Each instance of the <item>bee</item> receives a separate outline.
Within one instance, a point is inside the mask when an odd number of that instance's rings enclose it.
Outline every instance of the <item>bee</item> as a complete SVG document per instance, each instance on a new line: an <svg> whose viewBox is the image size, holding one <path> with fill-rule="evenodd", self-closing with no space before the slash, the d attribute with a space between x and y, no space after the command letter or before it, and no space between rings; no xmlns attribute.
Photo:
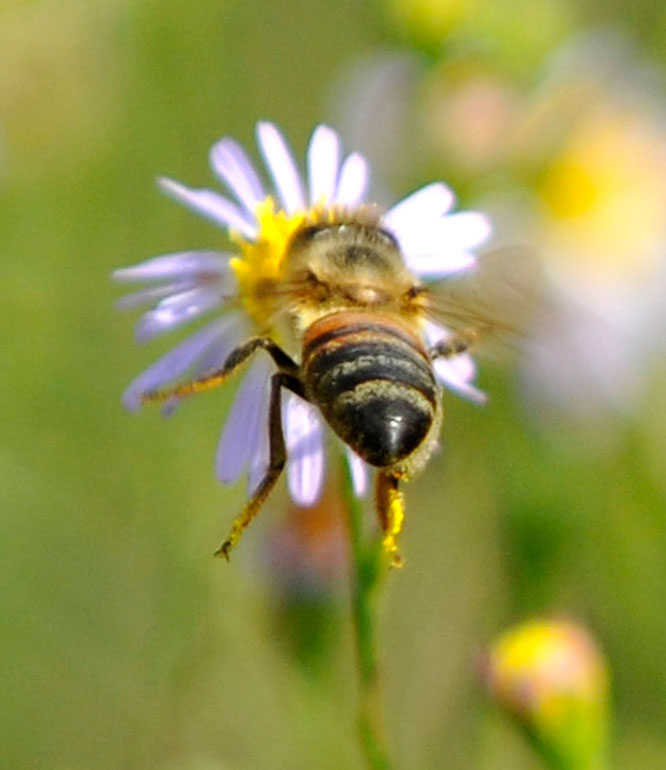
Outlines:
<svg viewBox="0 0 666 770"><path fill-rule="evenodd" d="M442 390L432 366L438 357L451 357L468 349L474 335L462 333L454 334L434 346L427 346L423 329L426 318L437 309L432 291L407 267L396 236L382 226L378 211L366 205L351 212L341 208L324 210L304 220L287 241L279 278L263 277L255 292L267 310L266 330L234 349L218 370L172 388L145 393L144 401L160 401L187 396L219 385L260 349L267 352L277 367L270 380L268 469L216 553L226 557L266 500L284 468L287 457L281 417L282 390L287 389L314 405L335 434L376 471L375 502L385 548L395 565L401 564L396 541L404 515L403 483L423 468L436 446L442 419ZM294 356L277 340L288 339Z"/></svg>

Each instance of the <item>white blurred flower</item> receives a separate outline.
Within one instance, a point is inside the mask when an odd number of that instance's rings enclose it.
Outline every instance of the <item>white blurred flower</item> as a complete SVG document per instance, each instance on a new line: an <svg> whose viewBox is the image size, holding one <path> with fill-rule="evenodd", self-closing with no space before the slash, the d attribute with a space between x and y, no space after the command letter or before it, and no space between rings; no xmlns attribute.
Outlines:
<svg viewBox="0 0 666 770"><path fill-rule="evenodd" d="M526 382L536 398L542 395L575 413L601 413L609 409L631 410L639 397L645 376L657 356L663 352L664 297L666 289L666 108L648 67L636 62L625 43L608 34L584 39L559 52L543 85L521 139L541 151L541 166L532 210L531 236L544 261L551 288L552 310L544 316L534 335L539 343L525 367Z"/></svg>

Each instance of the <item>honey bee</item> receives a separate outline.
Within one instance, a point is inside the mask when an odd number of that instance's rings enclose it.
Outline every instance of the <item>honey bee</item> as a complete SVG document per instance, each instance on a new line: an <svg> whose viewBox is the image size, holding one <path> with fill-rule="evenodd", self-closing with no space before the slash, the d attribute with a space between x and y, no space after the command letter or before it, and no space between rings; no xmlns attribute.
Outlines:
<svg viewBox="0 0 666 770"><path fill-rule="evenodd" d="M458 355L469 347L472 335L456 333L434 346L427 346L422 327L436 305L432 292L407 266L396 237L382 226L377 210L366 206L354 210L330 209L308 218L294 231L286 245L280 279L263 278L256 290L267 310L266 330L280 328L280 337L268 332L251 338L232 351L218 370L173 388L145 393L145 401L158 401L185 396L220 385L258 350L267 351L277 367L270 381L269 426L269 463L265 474L216 553L226 557L266 499L283 470L287 457L282 425L281 396L285 388L316 406L332 430L365 462L376 468L375 502L385 548L397 566L401 562L396 543L404 515L403 484L426 464L436 445L442 419L442 390L432 366L437 358ZM298 355L293 355L276 340L289 339Z"/></svg>

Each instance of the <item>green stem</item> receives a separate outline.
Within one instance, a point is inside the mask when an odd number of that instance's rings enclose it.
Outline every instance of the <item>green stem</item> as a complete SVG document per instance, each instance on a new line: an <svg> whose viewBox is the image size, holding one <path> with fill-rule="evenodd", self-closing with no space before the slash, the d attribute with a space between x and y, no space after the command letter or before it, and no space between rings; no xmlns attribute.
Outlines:
<svg viewBox="0 0 666 770"><path fill-rule="evenodd" d="M391 766L383 741L382 718L375 626L372 597L381 571L381 555L379 543L365 544L363 534L363 512L361 504L354 493L349 467L343 457L343 494L346 508L351 547L350 552L351 583L353 624L356 643L360 685L360 702L358 723L361 745L367 765L370 770L390 770Z"/></svg>

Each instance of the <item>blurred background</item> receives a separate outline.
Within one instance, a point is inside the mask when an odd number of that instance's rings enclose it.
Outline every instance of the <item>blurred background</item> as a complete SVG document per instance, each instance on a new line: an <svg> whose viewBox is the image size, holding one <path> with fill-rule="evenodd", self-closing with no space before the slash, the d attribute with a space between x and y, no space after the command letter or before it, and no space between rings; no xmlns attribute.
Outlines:
<svg viewBox="0 0 666 770"><path fill-rule="evenodd" d="M267 0L5 0L0 3L0 232L4 281L0 466L2 622L0 754L2 767L48 769L252 770L256 768L361 768L354 726L357 686L348 604L345 541L333 464L328 494L314 512L292 510L282 484L227 566L211 556L244 498L244 484L222 488L212 474L215 445L234 387L193 400L167 421L154 409L129 416L119 403L126 382L174 343L174 335L139 347L132 340L133 315L116 311L110 271L157 254L191 248L223 248L222 233L159 195L153 179L161 173L195 186L211 184L207 150L220 135L231 134L253 150L254 121L269 118L283 127L300 159L314 123L326 120L341 129L348 149L363 149L371 159L377 200L392 201L430 180L445 179L458 191L462 206L488 210L495 218L498 244L525 244L539 259L550 312L533 322L524 345L508 357L480 361L479 384L490 396L483 408L447 394L442 450L408 490L408 513L402 545L407 567L390 574L381 594L380 635L389 741L397 768L541 768L514 727L487 705L475 669L479 651L507 625L535 615L563 614L583 622L607 654L613 682L615 765L628 770L666 766L666 610L666 367L664 363L666 252L666 7L646 0L624 3L561 0L409 0L271 3Z"/></svg>

